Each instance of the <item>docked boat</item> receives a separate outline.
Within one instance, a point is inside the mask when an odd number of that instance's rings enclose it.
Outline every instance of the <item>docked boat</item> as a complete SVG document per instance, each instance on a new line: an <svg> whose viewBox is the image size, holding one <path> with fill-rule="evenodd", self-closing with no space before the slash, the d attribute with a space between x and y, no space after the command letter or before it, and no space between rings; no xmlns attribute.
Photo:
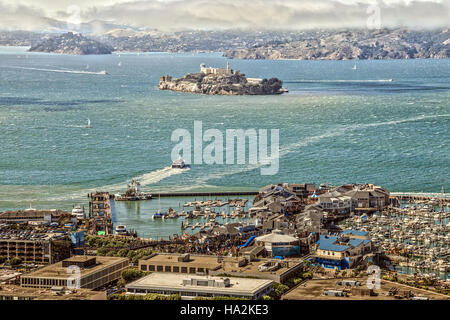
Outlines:
<svg viewBox="0 0 450 320"><path fill-rule="evenodd" d="M157 211L154 215L153 213L152 219L161 219L165 217L166 216L162 213L158 211L158 213Z"/></svg>
<svg viewBox="0 0 450 320"><path fill-rule="evenodd" d="M121 235L126 235L128 234L127 229L125 225L117 225L115 229L116 234Z"/></svg>
<svg viewBox="0 0 450 320"><path fill-rule="evenodd" d="M84 206L76 205L72 210L72 215L76 217L76 218L80 220L81 219L85 219L85 213Z"/></svg>
<svg viewBox="0 0 450 320"><path fill-rule="evenodd" d="M190 168L190 166L184 163L186 162L180 157L178 160L173 161L172 166L172 168L177 169L185 169Z"/></svg>

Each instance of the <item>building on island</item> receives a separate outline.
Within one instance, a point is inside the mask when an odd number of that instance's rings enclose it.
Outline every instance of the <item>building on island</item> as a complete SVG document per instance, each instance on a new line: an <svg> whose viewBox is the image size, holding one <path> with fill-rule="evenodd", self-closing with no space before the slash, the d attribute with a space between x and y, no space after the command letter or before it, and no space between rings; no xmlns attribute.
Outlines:
<svg viewBox="0 0 450 320"><path fill-rule="evenodd" d="M229 62L227 62L227 64L226 68L219 68L207 67L203 62L200 66L200 72L206 75L212 74L217 75L229 75L238 74L241 72L239 71L234 71L234 70L230 68Z"/></svg>

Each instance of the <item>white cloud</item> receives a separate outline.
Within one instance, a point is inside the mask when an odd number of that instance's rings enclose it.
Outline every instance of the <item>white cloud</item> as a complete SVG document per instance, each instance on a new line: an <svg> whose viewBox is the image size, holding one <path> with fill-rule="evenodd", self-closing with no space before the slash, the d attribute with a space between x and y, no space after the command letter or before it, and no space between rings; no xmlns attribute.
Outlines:
<svg viewBox="0 0 450 320"><path fill-rule="evenodd" d="M297 29L306 28L365 27L370 16L365 12L370 4L377 4L380 8L381 26L438 27L450 25L450 0L300 0L111 0L96 0L94 6L92 0L0 0L0 8L4 9L0 16L0 27L25 25L27 29L37 27L45 22L47 18L62 20L68 19L67 7L79 5L81 21L100 20L146 28L172 29L201 28L213 29L218 28L288 28Z"/></svg>

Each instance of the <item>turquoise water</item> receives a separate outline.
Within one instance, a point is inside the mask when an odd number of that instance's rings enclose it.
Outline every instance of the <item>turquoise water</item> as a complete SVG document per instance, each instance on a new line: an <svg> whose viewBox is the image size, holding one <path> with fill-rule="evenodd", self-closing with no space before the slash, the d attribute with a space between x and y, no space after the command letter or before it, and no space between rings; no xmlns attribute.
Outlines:
<svg viewBox="0 0 450 320"><path fill-rule="evenodd" d="M269 183L286 182L346 183L355 182L372 182L386 187L392 191L413 192L440 192L442 187L449 189L450 103L450 60L359 61L354 71L352 61L259 61L231 60L231 67L242 71L250 77L279 77L290 92L279 96L209 96L159 91L157 85L160 75L169 74L176 77L198 70L200 63L223 67L227 61L219 54L116 54L105 56L72 56L25 52L25 48L2 48L0 53L0 210L29 207L70 209L75 203L87 203L86 193L95 190L105 190L115 193L123 191L128 180L137 177L142 181L144 190L164 191L211 190L254 190ZM192 132L194 119L203 121L203 129L214 128L222 130L233 128L280 129L280 169L276 176L261 176L258 166L242 165L196 165L184 172L170 170L172 143L170 139L173 129L184 128ZM118 220L133 213L135 209L117 204ZM139 211L152 210L157 203L142 202ZM92 128L86 129L87 118L91 118ZM108 75L94 74L107 69ZM166 206L178 206L177 201Z"/></svg>

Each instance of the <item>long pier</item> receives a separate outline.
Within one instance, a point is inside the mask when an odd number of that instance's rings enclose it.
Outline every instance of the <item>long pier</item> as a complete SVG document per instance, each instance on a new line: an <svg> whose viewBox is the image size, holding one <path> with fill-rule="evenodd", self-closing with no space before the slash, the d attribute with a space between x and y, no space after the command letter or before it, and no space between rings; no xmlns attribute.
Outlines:
<svg viewBox="0 0 450 320"><path fill-rule="evenodd" d="M259 191L223 191L219 192L184 192L162 193L152 193L152 197L154 198L161 197L202 197L223 196L242 196L257 195Z"/></svg>
<svg viewBox="0 0 450 320"><path fill-rule="evenodd" d="M443 195L441 194L409 194L395 193L391 193L392 196L394 196L400 200L407 201L427 201L436 200L445 205L450 204L450 197L447 197L448 194Z"/></svg>

